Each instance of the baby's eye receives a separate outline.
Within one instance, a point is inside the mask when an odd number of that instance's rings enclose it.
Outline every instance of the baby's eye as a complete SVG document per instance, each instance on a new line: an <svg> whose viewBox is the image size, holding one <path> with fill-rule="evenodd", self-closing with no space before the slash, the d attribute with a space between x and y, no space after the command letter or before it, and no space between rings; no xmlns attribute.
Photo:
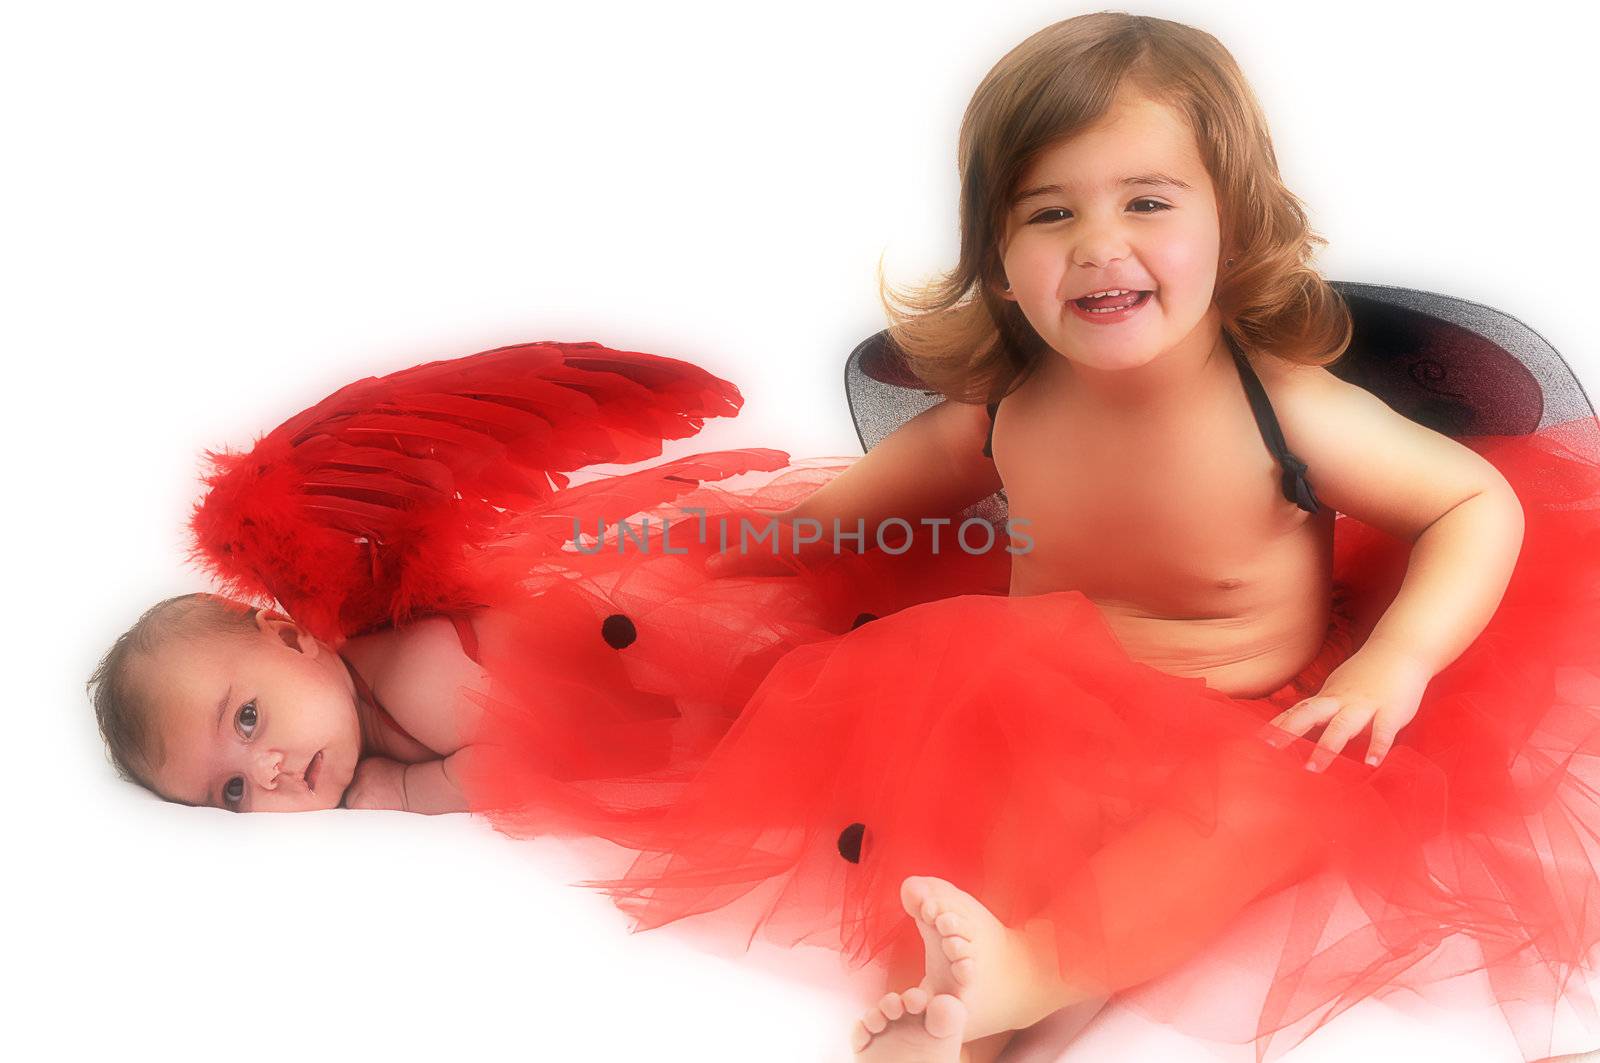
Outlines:
<svg viewBox="0 0 1600 1063"><path fill-rule="evenodd" d="M225 807L234 808L242 801L244 786L243 776L234 776L225 783L222 792Z"/></svg>
<svg viewBox="0 0 1600 1063"><path fill-rule="evenodd" d="M240 731L241 736L248 739L252 734L258 722L259 713L254 699L241 705L236 715L236 729Z"/></svg>

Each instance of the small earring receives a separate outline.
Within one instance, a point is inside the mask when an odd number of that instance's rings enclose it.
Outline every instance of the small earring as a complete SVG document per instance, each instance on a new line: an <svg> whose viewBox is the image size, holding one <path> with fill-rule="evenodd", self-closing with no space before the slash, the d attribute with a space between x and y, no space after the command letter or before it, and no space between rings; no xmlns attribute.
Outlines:
<svg viewBox="0 0 1600 1063"><path fill-rule="evenodd" d="M1225 267L1232 267L1234 263L1235 259L1229 258L1231 259L1226 260Z"/></svg>
<svg viewBox="0 0 1600 1063"><path fill-rule="evenodd" d="M1004 286L1004 291L1009 291L1012 289L1008 281Z"/></svg>

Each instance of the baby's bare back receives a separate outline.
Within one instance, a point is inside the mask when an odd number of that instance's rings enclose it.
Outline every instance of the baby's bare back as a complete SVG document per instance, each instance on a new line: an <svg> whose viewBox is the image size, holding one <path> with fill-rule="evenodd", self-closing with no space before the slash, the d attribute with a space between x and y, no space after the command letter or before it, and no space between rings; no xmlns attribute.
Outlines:
<svg viewBox="0 0 1600 1063"><path fill-rule="evenodd" d="M1038 373L1002 402L995 422L993 450L1013 519L1027 519L1033 549L1013 558L1011 594L1028 595L1076 589L1096 603L1129 656L1170 674L1197 677L1230 696L1265 696L1299 672L1320 649L1330 614L1333 512L1307 513L1283 496L1280 467L1263 440L1232 364L1191 395L1135 414L1074 407L1059 381ZM1252 359L1270 396L1284 378L1269 364Z"/></svg>

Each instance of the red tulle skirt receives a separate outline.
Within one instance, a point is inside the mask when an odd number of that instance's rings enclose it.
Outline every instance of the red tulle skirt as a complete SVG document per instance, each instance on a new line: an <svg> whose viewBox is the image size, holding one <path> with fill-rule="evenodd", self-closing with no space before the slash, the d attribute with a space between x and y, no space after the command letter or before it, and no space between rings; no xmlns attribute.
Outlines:
<svg viewBox="0 0 1600 1063"><path fill-rule="evenodd" d="M1429 684L1417 714L1377 769L1363 763L1370 732L1360 735L1320 774L1304 769L1321 729L1279 748L1266 740L1266 721L1319 690L1330 671L1356 650L1401 586L1410 546L1345 517L1335 519L1335 592L1324 646L1297 677L1265 698L1236 698L1129 658L1092 601L1077 591L1005 597L1004 554L883 557L876 551L775 578L708 580L701 556L600 561L548 589L561 610L525 606L532 643L584 642L530 667L484 713L482 758L468 787L473 806L506 833L583 832L622 844L632 863L598 883L645 929L682 919L711 945L768 940L833 946L857 966L920 946L898 896L905 876L938 875L974 895L1008 926L1044 919L1054 928L1062 973L1180 1030L1271 1060L1362 998L1414 992L1444 1007L1497 1006L1524 1060L1550 1055L1554 1012L1563 1000L1600 1035L1586 977L1600 933L1600 803L1600 451L1593 419L1526 436L1465 439L1512 483L1525 508L1525 541L1509 588L1486 630ZM592 636L604 617L621 611L637 626L637 644L618 649ZM720 494L722 512L774 504L774 496ZM796 501L839 468L790 479Z"/></svg>

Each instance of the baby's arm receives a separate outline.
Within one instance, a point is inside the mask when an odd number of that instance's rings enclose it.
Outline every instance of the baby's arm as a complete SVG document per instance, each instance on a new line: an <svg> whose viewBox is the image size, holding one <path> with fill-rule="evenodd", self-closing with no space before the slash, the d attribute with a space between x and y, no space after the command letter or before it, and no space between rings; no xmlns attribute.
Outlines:
<svg viewBox="0 0 1600 1063"><path fill-rule="evenodd" d="M464 759L471 755L472 746L466 746L447 757L404 766L404 783L405 811L429 815L468 811L468 804L460 783Z"/></svg>
<svg viewBox="0 0 1600 1063"><path fill-rule="evenodd" d="M466 654L454 625L445 617L431 615L392 631L385 652L375 660L371 680L376 697L401 726L418 739L419 753L434 752L437 756L418 760L402 751L403 761L390 756L372 756L361 761L344 798L345 807L400 810L429 815L470 810L462 789L463 768L473 749L469 742L477 712L469 693L487 694L490 684L486 670ZM506 616L496 609L472 609L469 619L481 647L501 650L516 635Z"/></svg>
<svg viewBox="0 0 1600 1063"><path fill-rule="evenodd" d="M446 757L406 765L386 757L372 756L361 760L341 803L344 808L396 810L430 815L470 810L459 780L465 758L470 755L471 746L466 746Z"/></svg>

